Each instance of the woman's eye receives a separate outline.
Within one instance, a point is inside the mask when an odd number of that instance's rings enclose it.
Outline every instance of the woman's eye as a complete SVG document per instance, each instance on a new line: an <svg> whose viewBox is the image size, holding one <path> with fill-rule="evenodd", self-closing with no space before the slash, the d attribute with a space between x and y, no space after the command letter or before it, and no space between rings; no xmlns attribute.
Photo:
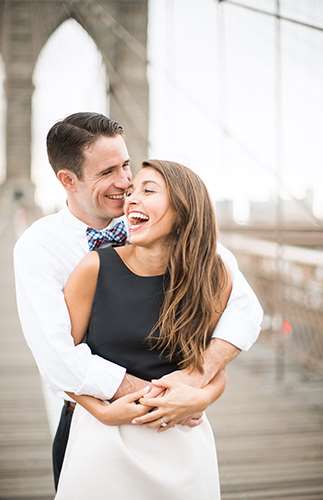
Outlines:
<svg viewBox="0 0 323 500"><path fill-rule="evenodd" d="M129 191L125 193L125 197L129 197L132 193L133 192Z"/></svg>
<svg viewBox="0 0 323 500"><path fill-rule="evenodd" d="M150 189L145 188L144 191L146 193L153 193L154 191Z"/></svg>

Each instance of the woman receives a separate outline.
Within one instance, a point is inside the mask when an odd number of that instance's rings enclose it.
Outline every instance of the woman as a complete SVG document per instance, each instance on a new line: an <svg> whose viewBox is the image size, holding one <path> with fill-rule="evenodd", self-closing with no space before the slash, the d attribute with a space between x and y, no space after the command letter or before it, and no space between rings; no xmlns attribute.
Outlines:
<svg viewBox="0 0 323 500"><path fill-rule="evenodd" d="M207 347L216 324L225 307L231 289L230 280L220 257L215 253L217 234L215 217L206 188L197 175L187 168L172 162L153 160L144 163L127 194L125 202L125 214L129 222L130 246L101 249L86 256L70 277L65 289L65 297L69 309L75 343L82 342L87 331L87 341L93 352L127 368L128 372L146 380L157 379L175 370L183 368L201 369L203 352ZM192 428L177 425L186 415L178 413L175 408L162 418L158 405L152 413L154 420L146 426L136 424L151 408L143 390L108 404L91 397L70 395L79 403L76 407L56 499L101 500L108 498L115 500L167 500L215 500L220 498L216 453L212 432L206 416L198 427ZM204 390L180 385L176 389L192 400L191 413L202 411L221 394L224 388L224 374L220 373ZM167 430L156 434L155 429ZM162 397L155 400L162 404Z"/></svg>

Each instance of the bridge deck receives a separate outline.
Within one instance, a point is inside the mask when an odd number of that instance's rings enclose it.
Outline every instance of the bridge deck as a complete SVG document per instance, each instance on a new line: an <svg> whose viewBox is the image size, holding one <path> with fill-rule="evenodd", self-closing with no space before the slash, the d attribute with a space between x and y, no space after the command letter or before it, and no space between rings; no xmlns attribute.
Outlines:
<svg viewBox="0 0 323 500"><path fill-rule="evenodd" d="M21 333L16 313L12 267L12 243L14 239L11 227L7 227L1 235L3 243L0 250L0 269L2 284L2 291L0 303L0 324L1 338L0 361L0 389L1 393L0 420L0 499L41 500L52 498L53 490L51 467L50 436L46 413L43 400L39 376L30 352L25 343Z"/></svg>
<svg viewBox="0 0 323 500"><path fill-rule="evenodd" d="M323 402L322 379L304 380L292 364L287 367L285 381L280 386L275 380L275 366L273 353L260 342L249 353L243 354L232 365L228 371L228 387L222 398L210 408L209 413L216 435L223 500L244 500L259 499L300 500L323 499Z"/></svg>
<svg viewBox="0 0 323 500"><path fill-rule="evenodd" d="M250 353L241 355L230 368L228 385L225 395L208 411L216 434L223 494L223 500L277 499L282 500L311 500L323 498L323 402L322 380L304 381L291 365L287 370L287 380L279 387L274 381L274 359L271 351L260 342ZM0 420L1 427L0 438L1 451L0 460L0 498L14 500L49 500L53 494L50 453L50 437L38 374L29 351L26 347L20 332L15 310L10 245L2 245L0 256L0 268L3 286L0 309L1 337L0 363L1 375L0 381L1 395ZM8 228L8 234L3 234L3 241L13 241L13 237Z"/></svg>

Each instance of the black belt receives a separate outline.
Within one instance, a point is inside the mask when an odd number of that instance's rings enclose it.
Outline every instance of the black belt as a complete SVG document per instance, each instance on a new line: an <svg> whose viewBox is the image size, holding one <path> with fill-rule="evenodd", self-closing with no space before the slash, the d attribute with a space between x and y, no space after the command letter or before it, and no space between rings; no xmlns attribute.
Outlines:
<svg viewBox="0 0 323 500"><path fill-rule="evenodd" d="M72 413L74 411L76 404L75 402L71 402L71 401L64 400L64 406L65 406L67 411Z"/></svg>

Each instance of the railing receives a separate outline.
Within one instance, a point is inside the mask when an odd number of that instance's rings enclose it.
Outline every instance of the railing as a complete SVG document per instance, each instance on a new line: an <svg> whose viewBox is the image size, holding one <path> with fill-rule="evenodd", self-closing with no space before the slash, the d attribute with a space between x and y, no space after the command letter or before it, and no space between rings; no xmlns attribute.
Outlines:
<svg viewBox="0 0 323 500"><path fill-rule="evenodd" d="M222 240L234 253L238 259L240 267L257 294L263 306L265 314L263 330L269 340L277 349L277 376L282 376L284 372L284 362L290 357L299 361L307 372L317 372L323 375L323 251L289 246L280 246L273 242L255 239L245 236L222 233Z"/></svg>

